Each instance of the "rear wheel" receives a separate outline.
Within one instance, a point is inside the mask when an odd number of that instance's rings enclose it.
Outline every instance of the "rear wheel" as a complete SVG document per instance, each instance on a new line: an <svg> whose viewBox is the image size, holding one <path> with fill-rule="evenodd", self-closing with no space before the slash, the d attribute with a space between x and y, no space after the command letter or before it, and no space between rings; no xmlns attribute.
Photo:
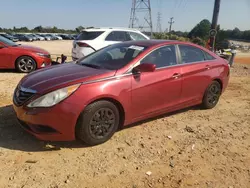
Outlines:
<svg viewBox="0 0 250 188"><path fill-rule="evenodd" d="M29 73L35 70L36 70L36 63L34 59L28 56L23 56L19 57L16 61L16 69L20 72L25 73Z"/></svg>
<svg viewBox="0 0 250 188"><path fill-rule="evenodd" d="M221 94L221 86L219 82L217 81L213 81L208 87L205 92L202 103L203 108L208 109L214 108L218 102Z"/></svg>
<svg viewBox="0 0 250 188"><path fill-rule="evenodd" d="M116 106L111 102L107 101L98 101L93 103L86 107L86 108L80 116L77 123L76 128L76 138L84 142L89 145L97 145L105 142L110 139L118 128L120 119L120 115L118 110Z"/></svg>

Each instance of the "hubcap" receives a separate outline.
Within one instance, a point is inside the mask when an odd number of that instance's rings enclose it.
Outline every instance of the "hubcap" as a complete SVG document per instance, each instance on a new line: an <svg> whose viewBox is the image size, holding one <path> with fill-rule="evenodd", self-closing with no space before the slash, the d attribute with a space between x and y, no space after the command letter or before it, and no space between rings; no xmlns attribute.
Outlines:
<svg viewBox="0 0 250 188"><path fill-rule="evenodd" d="M208 101L210 104L214 104L217 103L218 100L220 95L220 88L216 85L214 84L210 86L209 91L207 97L208 97Z"/></svg>
<svg viewBox="0 0 250 188"><path fill-rule="evenodd" d="M108 135L112 132L113 128L115 125L115 117L114 113L111 109L107 108L101 108L93 115L91 120L90 123L89 130L90 128L90 133L93 138L100 139Z"/></svg>
<svg viewBox="0 0 250 188"><path fill-rule="evenodd" d="M27 58L24 58L20 60L18 65L20 70L24 72L29 72L33 70L34 66L34 64L32 60Z"/></svg>

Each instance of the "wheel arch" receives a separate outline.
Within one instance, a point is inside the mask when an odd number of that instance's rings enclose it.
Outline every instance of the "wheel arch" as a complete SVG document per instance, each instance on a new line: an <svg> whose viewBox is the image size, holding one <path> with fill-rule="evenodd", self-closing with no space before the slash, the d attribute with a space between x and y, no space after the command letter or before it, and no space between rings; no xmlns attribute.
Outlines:
<svg viewBox="0 0 250 188"><path fill-rule="evenodd" d="M33 59L36 65L37 68L37 62L35 58L30 55L22 55L18 56L15 60L15 68L17 68L17 62L19 58L24 57L29 57Z"/></svg>
<svg viewBox="0 0 250 188"><path fill-rule="evenodd" d="M221 79L219 78L217 78L212 81L217 81L220 85L221 86L221 90L223 90L223 83Z"/></svg>
<svg viewBox="0 0 250 188"><path fill-rule="evenodd" d="M85 108L89 105L98 101L108 101L114 104L117 108L119 112L121 118L120 120L118 129L121 129L124 124L125 120L125 111L123 106L121 102L114 98L109 96L103 96L92 100L91 102L90 100L84 108L82 112L83 112ZM78 123L78 120L81 115L80 113L79 116L77 120Z"/></svg>

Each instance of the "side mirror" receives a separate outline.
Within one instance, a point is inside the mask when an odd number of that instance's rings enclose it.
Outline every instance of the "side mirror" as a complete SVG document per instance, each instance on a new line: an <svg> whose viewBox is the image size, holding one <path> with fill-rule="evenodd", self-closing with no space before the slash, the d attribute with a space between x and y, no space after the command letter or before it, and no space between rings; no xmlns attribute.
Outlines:
<svg viewBox="0 0 250 188"><path fill-rule="evenodd" d="M156 65L154 64L148 63L144 63L142 64L141 64L133 68L132 72L134 73L147 72L154 72L156 68Z"/></svg>

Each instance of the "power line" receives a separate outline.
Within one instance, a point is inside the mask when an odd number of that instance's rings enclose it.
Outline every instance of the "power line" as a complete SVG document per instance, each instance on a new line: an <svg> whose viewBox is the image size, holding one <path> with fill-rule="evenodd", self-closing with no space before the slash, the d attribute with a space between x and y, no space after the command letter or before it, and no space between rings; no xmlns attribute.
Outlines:
<svg viewBox="0 0 250 188"><path fill-rule="evenodd" d="M161 21L161 14L162 13L158 12L157 19L157 25L156 32L160 32L161 33L162 32Z"/></svg>
<svg viewBox="0 0 250 188"><path fill-rule="evenodd" d="M132 5L130 19L129 27L132 28L136 28L142 31L145 31L145 29L149 29L152 37L153 35L153 28L151 12L151 7L150 0L132 0ZM142 23L143 21L143 25Z"/></svg>

